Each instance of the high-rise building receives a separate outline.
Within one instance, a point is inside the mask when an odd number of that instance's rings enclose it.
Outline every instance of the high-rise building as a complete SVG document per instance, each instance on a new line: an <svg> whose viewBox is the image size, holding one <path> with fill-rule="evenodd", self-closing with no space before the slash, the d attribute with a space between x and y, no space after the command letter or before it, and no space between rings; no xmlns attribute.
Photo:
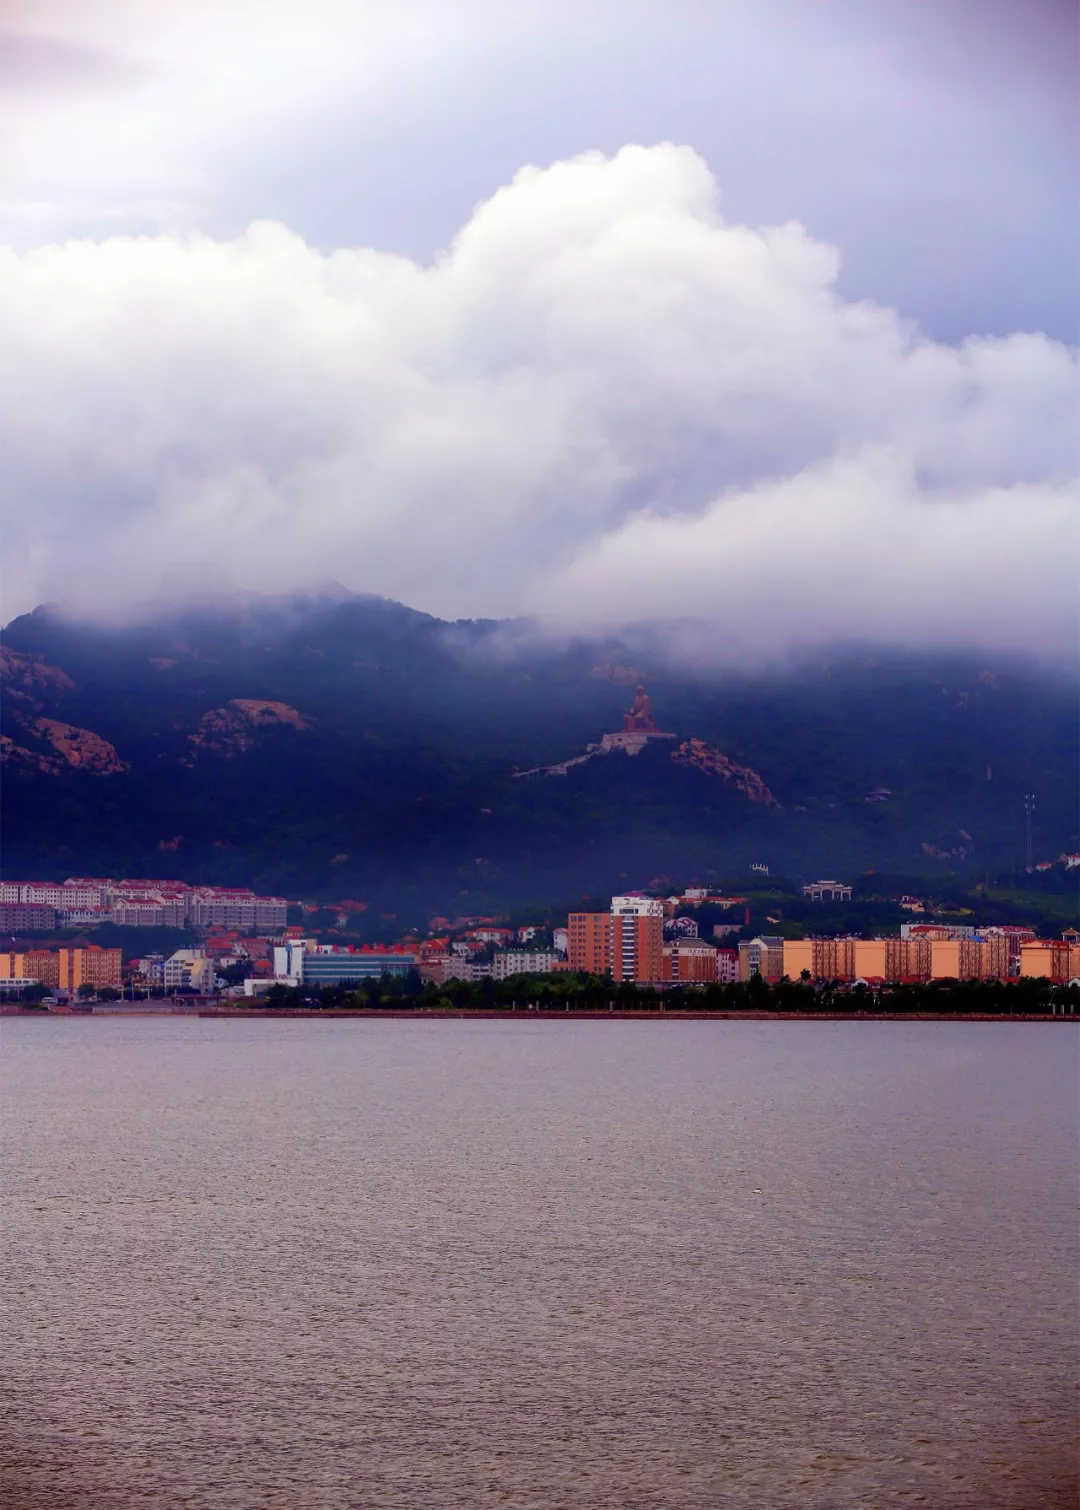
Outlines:
<svg viewBox="0 0 1080 1510"><path fill-rule="evenodd" d="M636 897L614 897L611 910L612 932L611 958L613 978L617 981L633 981L639 983L655 983L663 980L663 904L658 900Z"/></svg>
<svg viewBox="0 0 1080 1510"><path fill-rule="evenodd" d="M572 913L568 925L568 961L572 969L599 974L610 972L615 980L654 984L663 980L663 904L657 900L639 897L615 897L609 913Z"/></svg>
<svg viewBox="0 0 1080 1510"><path fill-rule="evenodd" d="M610 913L580 913L570 913L568 921L567 957L571 969L601 976L612 969L612 919Z"/></svg>

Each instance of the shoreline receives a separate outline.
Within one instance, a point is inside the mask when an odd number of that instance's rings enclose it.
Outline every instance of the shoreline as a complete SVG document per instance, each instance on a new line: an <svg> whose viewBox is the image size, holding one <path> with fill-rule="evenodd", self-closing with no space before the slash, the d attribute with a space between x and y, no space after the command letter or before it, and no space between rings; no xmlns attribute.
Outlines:
<svg viewBox="0 0 1080 1510"><path fill-rule="evenodd" d="M45 1019L108 1019L180 1017L208 1020L298 1020L465 1021L557 1022L564 1021L609 1022L721 1021L874 1022L894 1021L945 1022L1080 1023L1080 1016L1068 1014L1030 1014L862 1011L854 1012L702 1011L649 1011L482 1009L369 1009L151 1008L133 1006L57 1012L7 1007L0 1009L0 1016Z"/></svg>

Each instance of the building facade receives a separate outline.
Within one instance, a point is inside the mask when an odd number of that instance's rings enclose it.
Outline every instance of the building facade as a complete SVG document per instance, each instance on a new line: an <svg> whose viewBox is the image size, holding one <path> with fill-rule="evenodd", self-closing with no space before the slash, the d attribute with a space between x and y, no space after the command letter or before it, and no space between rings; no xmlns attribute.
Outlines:
<svg viewBox="0 0 1080 1510"><path fill-rule="evenodd" d="M0 903L0 933L17 935L21 933L40 932L52 932L56 927L56 912L53 906L42 903L27 903L14 901Z"/></svg>
<svg viewBox="0 0 1080 1510"><path fill-rule="evenodd" d="M773 936L762 936L752 940L740 942L738 950L739 960L739 979L744 982L756 974L772 982L779 981L785 973L784 952L784 939Z"/></svg>
<svg viewBox="0 0 1080 1510"><path fill-rule="evenodd" d="M214 962L200 949L181 949L165 960L163 968L163 983L166 990L193 990L206 995L214 989L215 975Z"/></svg>
<svg viewBox="0 0 1080 1510"><path fill-rule="evenodd" d="M813 901L851 901L852 887L848 885L832 880L821 880L816 882L803 885L801 889L803 896Z"/></svg>
<svg viewBox="0 0 1080 1510"><path fill-rule="evenodd" d="M668 983L699 984L715 983L718 979L716 947L706 942L687 938L662 946L663 980Z"/></svg>
<svg viewBox="0 0 1080 1510"><path fill-rule="evenodd" d="M511 950L495 954L491 962L492 968L492 977L496 980L505 980L515 975L551 973L554 969L557 957L554 951L536 951Z"/></svg>
<svg viewBox="0 0 1080 1510"><path fill-rule="evenodd" d="M404 977L419 964L418 956L411 953L379 953L374 951L321 950L304 952L302 959L304 987L317 987L323 985L341 985L386 977Z"/></svg>
<svg viewBox="0 0 1080 1510"><path fill-rule="evenodd" d="M613 978L617 981L630 981L642 984L657 983L663 981L663 929L664 919L663 902L654 899L632 896L613 897L611 907L612 931L611 953Z"/></svg>
<svg viewBox="0 0 1080 1510"><path fill-rule="evenodd" d="M119 948L107 949L92 946L83 948L68 948L0 954L0 978L36 981L51 988L74 993L82 985L98 987L120 987L122 983L122 952Z"/></svg>
<svg viewBox="0 0 1080 1510"><path fill-rule="evenodd" d="M592 974L602 975L612 970L612 922L610 913L582 913L571 913L568 920L567 939L567 958L571 969Z"/></svg>
<svg viewBox="0 0 1080 1510"><path fill-rule="evenodd" d="M50 988L57 988L59 984L59 953L55 951L0 952L0 979L16 981L36 982Z"/></svg>

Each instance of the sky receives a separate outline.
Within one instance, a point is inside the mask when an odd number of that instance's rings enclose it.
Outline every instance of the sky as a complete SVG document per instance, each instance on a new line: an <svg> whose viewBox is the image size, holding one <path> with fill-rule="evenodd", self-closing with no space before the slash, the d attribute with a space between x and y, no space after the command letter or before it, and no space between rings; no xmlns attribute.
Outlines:
<svg viewBox="0 0 1080 1510"><path fill-rule="evenodd" d="M168 571L278 591L328 577L448 616L532 614L566 625L692 614L756 642L813 644L844 636L1057 650L1075 644L1077 563L1077 17L1060 0L596 0L496 3L239 0L0 0L0 483L5 535L4 618L53 598L98 611L145 597Z"/></svg>

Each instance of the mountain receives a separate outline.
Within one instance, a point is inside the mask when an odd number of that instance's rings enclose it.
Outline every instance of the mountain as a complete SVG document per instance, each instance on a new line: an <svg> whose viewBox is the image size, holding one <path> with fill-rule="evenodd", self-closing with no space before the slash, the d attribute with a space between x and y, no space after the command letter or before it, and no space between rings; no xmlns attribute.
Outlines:
<svg viewBox="0 0 1080 1510"><path fill-rule="evenodd" d="M502 905L671 879L736 875L755 862L789 875L1000 870L1023 860L1023 793L1036 792L1036 859L1076 847L1076 688L1061 674L985 656L846 650L801 665L749 670L713 665L708 627L643 625L616 636L546 639L525 622L443 621L381 598L332 592L284 598L239 595L218 606L164 609L150 621L114 626L74 621L48 605L15 620L4 630L4 865L7 875L129 874L178 876L295 894L358 898L393 909L403 894L433 907ZM639 682L647 686L659 726L677 738L651 741L636 756L617 750L569 765L564 774L521 777L513 773L570 761L621 725Z"/></svg>

